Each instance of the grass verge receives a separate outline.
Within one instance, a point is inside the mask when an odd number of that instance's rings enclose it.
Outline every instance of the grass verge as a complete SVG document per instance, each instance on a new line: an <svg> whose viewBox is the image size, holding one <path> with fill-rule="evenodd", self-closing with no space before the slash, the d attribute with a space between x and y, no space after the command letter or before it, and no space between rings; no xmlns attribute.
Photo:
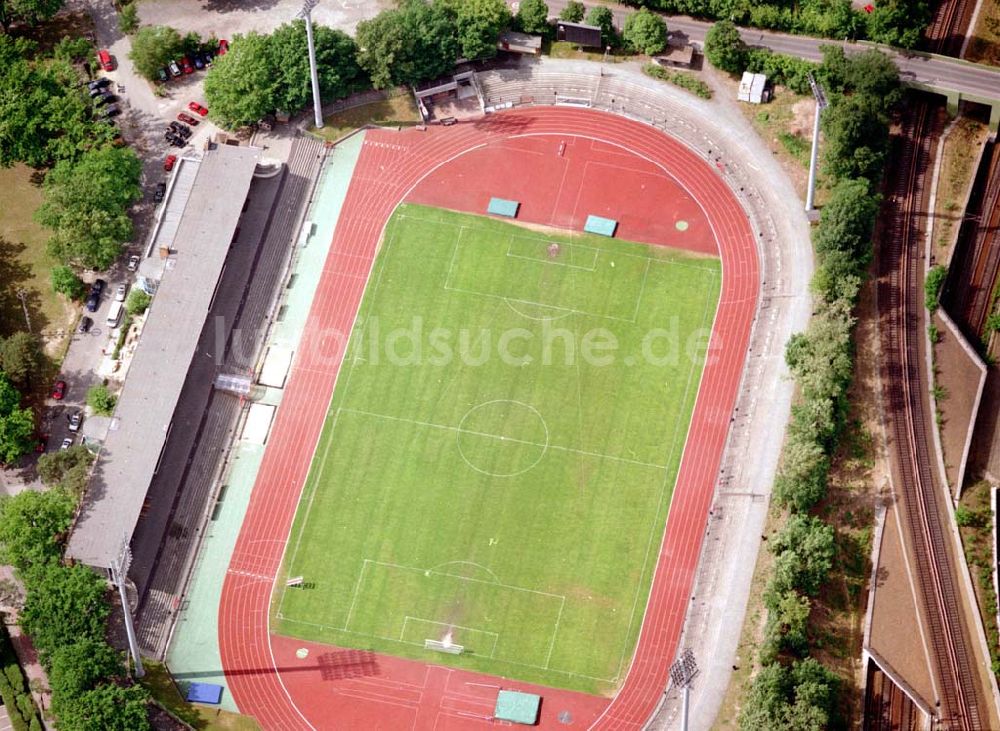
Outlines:
<svg viewBox="0 0 1000 731"><path fill-rule="evenodd" d="M412 126L420 123L420 117L410 94L401 94L384 100L361 105L330 115L324 119L324 127L320 129L310 127L309 132L330 141L334 141L354 130L365 125L390 126Z"/></svg>
<svg viewBox="0 0 1000 731"><path fill-rule="evenodd" d="M980 14L968 46L965 57L966 60L1000 67L1000 6L995 2L984 2L981 7Z"/></svg>
<svg viewBox="0 0 1000 731"><path fill-rule="evenodd" d="M146 660L144 664L147 674L140 683L149 690L155 700L177 718L200 731L260 731L260 727L253 718L205 706L187 703L164 665Z"/></svg>
<svg viewBox="0 0 1000 731"><path fill-rule="evenodd" d="M983 144L990 134L987 125L972 119L963 117L956 120L944 144L935 207L935 242L943 254L954 245L964 211L963 207L976 174L975 164L979 157Z"/></svg>
<svg viewBox="0 0 1000 731"><path fill-rule="evenodd" d="M965 487L956 511L956 516L967 562L972 578L979 611L983 621L994 674L1000 677L1000 635L997 623L997 597L992 575L993 551L992 539L993 521L990 506L990 484L984 480Z"/></svg>

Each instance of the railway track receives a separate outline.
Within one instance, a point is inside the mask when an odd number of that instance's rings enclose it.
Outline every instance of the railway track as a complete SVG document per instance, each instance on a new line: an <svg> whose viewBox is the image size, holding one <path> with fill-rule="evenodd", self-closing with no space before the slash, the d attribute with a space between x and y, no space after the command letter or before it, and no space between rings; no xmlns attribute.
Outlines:
<svg viewBox="0 0 1000 731"><path fill-rule="evenodd" d="M865 714L864 731L918 731L921 727L921 711L901 688L873 662L869 661L866 686L868 690L865 701Z"/></svg>
<svg viewBox="0 0 1000 731"><path fill-rule="evenodd" d="M966 30L970 23L975 4L974 0L943 0L936 7L925 33L926 45L932 52L956 57L960 57Z"/></svg>
<svg viewBox="0 0 1000 731"><path fill-rule="evenodd" d="M974 665L945 524L938 501L940 494L932 469L933 461L927 433L929 418L921 366L923 310L921 232L919 223L924 207L925 178L932 156L932 147L942 129L937 109L922 101L913 106L897 142L893 190L880 218L877 297L881 320L881 339L884 357L883 388L902 501L925 614L927 640L937 675L939 712L943 728L971 731L986 728L978 689L979 681Z"/></svg>
<svg viewBox="0 0 1000 731"><path fill-rule="evenodd" d="M977 177L977 183L984 191L982 197L973 196L969 211L975 214L963 223L958 246L942 299L951 315L959 324L969 339L977 342L983 337L987 319L993 305L993 294L1000 269L1000 148L995 143L987 154L987 170Z"/></svg>

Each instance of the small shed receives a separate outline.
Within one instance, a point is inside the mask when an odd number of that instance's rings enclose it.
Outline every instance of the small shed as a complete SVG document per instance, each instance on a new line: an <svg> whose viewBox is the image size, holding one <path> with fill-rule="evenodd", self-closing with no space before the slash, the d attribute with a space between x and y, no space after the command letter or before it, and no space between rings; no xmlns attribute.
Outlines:
<svg viewBox="0 0 1000 731"><path fill-rule="evenodd" d="M559 20L556 25L556 39L559 41L566 41L584 47L602 47L602 36L600 27L579 23L575 23Z"/></svg>
<svg viewBox="0 0 1000 731"><path fill-rule="evenodd" d="M763 74L749 72L745 71L742 76L738 91L738 100L756 104L765 103L770 100L770 90L767 83L767 77Z"/></svg>
<svg viewBox="0 0 1000 731"><path fill-rule="evenodd" d="M495 707L494 718L498 720L527 725L533 725L537 723L541 700L541 696L534 694L515 691L500 690L498 695Z"/></svg>
<svg viewBox="0 0 1000 731"><path fill-rule="evenodd" d="M537 55L541 54L542 41L542 37L538 35L531 35L508 30L504 30L498 37L497 46L499 50L514 53Z"/></svg>
<svg viewBox="0 0 1000 731"><path fill-rule="evenodd" d="M664 52L654 57L654 60L662 66L678 68L690 68L692 64L694 55L694 48L689 44L677 45L670 44Z"/></svg>

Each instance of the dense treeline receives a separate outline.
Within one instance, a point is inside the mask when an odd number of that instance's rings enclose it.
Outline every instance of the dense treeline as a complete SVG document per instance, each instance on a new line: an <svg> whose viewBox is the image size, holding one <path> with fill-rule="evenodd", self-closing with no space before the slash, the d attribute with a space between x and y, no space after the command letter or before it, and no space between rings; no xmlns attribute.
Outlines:
<svg viewBox="0 0 1000 731"><path fill-rule="evenodd" d="M48 675L52 697L51 709L61 731L89 731L93 729L135 731L149 728L146 690L128 683L121 655L106 642L107 621L110 611L105 580L86 567L61 563L63 542L84 486L93 457L85 447L78 446L41 457L38 471L49 488L45 492L28 491L0 500L0 561L13 566L25 592L19 613L22 629L30 636Z"/></svg>
<svg viewBox="0 0 1000 731"><path fill-rule="evenodd" d="M772 493L776 503L790 512L785 524L767 543L775 561L763 595L768 617L758 658L763 668L756 674L739 719L743 731L769 731L837 728L844 722L836 715L840 678L810 657L809 619L813 601L827 580L837 555L834 527L810 513L826 498L831 460L844 429L848 405L847 394L853 371L852 333L855 322L853 313L871 256L871 238L880 202L877 191L888 146L888 113L900 98L898 71L889 59L876 50L847 57L839 47L824 47L822 64L811 64L770 54L757 56L757 63L769 62L781 81L801 82L810 71L825 88L830 104L822 118L824 137L824 171L833 188L812 236L818 264L812 283L814 310L808 329L790 338L784 356L799 388L799 400L793 405L782 462ZM712 63L732 72L744 69L752 56L729 21L716 24L706 41L706 55Z"/></svg>
<svg viewBox="0 0 1000 731"><path fill-rule="evenodd" d="M927 0L880 0L871 4L870 11L855 8L850 0L805 0L801 2L768 2L731 0L626 0L629 4L647 7L658 11L715 20L729 20L737 24L793 33L840 39L867 39L904 48L912 48L918 44L923 30L931 17Z"/></svg>
<svg viewBox="0 0 1000 731"><path fill-rule="evenodd" d="M33 701L25 682L25 677L14 652L5 626L0 625L0 699L7 711L13 731L41 731L42 725Z"/></svg>

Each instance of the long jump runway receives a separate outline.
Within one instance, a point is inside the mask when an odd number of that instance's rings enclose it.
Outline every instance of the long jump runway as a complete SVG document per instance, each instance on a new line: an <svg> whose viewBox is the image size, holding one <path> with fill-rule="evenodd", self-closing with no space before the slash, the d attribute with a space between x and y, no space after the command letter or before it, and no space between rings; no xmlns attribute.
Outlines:
<svg viewBox="0 0 1000 731"><path fill-rule="evenodd" d="M639 729L660 701L678 647L721 459L742 374L760 286L756 240L745 213L716 170L681 143L648 126L604 113L567 107L508 111L473 123L419 130L368 132L268 444L223 587L218 619L220 652L229 687L241 712L255 716L264 729L482 729L488 727L498 686L540 693L544 697L539 724L543 728ZM684 247L721 256L723 274L720 302L635 654L616 697L608 699L357 650L346 650L269 633L271 595L300 496L329 405L345 347L387 219L402 200L482 213L491 195L522 200L519 220L579 229L589 213L620 219L619 238Z"/></svg>

